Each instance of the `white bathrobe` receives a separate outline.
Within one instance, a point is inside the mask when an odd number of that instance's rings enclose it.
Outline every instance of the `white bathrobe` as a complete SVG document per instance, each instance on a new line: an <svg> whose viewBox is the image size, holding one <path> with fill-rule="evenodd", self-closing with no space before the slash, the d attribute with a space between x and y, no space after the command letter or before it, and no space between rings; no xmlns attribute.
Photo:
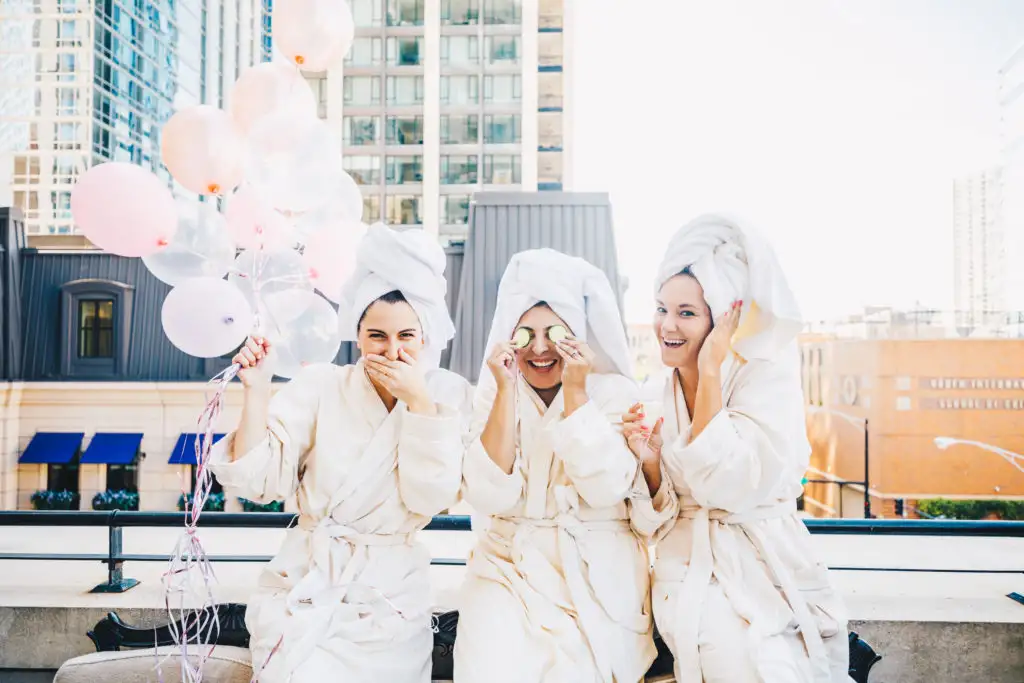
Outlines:
<svg viewBox="0 0 1024 683"><path fill-rule="evenodd" d="M460 600L459 632L455 647L455 683L637 683L656 657L649 597L649 560L645 538L667 520L655 512L637 461L622 438L621 417L637 399L636 383L619 373L591 374L587 384L588 402L565 419L561 392L548 408L520 376L518 386L520 450L511 474L506 474L489 457L478 437L468 447L464 468L464 497L477 513L490 516L470 557ZM518 254L503 278L492 338L510 337L519 315L542 299L577 331L587 329L588 340L604 357L601 365L612 368L628 365L624 335L607 279L587 263L547 250ZM473 435L482 433L497 390L486 367L475 398ZM574 303L571 291L589 291ZM594 306L612 307L597 315ZM569 280L559 287L557 273ZM538 278L532 264L548 276ZM588 277L593 288L579 285Z"/></svg>
<svg viewBox="0 0 1024 683"><path fill-rule="evenodd" d="M441 406L437 417L412 414L400 401L390 413L372 387L361 362L350 366L318 365L306 368L273 398L266 440L233 462L227 460L234 438L231 434L215 446L211 462L217 479L234 494L262 503L297 495L300 514L298 525L289 530L281 550L263 572L246 612L254 669L269 661L259 677L260 683L318 683L331 680L404 683L427 683L430 679L432 642L428 552L414 537L435 515L458 500L470 386L460 377L439 369L427 375L431 398Z"/></svg>
<svg viewBox="0 0 1024 683"><path fill-rule="evenodd" d="M696 438L691 440L689 415L677 376L670 369L644 387L644 395L664 402L662 465L679 500L678 517L659 531L652 598L658 629L675 657L675 676L680 683L831 683L848 682L848 645L845 610L830 582L826 567L816 560L808 531L796 513L795 503L809 460L796 334L800 328L798 308L770 248L740 224L728 218L706 215L682 229L670 244L658 278L662 282L688 266L701 283L713 313L719 314L738 298L746 301L731 354L722 367L723 408Z"/></svg>

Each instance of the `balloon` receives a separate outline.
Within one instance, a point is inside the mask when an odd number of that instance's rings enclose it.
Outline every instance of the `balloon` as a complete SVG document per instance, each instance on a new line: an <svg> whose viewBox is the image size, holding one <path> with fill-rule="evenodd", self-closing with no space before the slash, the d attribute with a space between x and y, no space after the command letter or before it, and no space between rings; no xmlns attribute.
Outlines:
<svg viewBox="0 0 1024 683"><path fill-rule="evenodd" d="M308 269L298 252L292 249L284 249L275 251L246 250L237 257L228 279L243 295L251 307L258 315L257 326L263 330L267 311L265 306L266 298L275 293L293 290L311 292L313 287L308 274Z"/></svg>
<svg viewBox="0 0 1024 683"><path fill-rule="evenodd" d="M164 331L169 340L179 349L190 355L203 358L210 358L224 355L236 349L252 331L253 313L243 294L225 280L211 277L198 277L186 281L169 292L162 307L161 318Z"/></svg>
<svg viewBox="0 0 1024 683"><path fill-rule="evenodd" d="M280 110L263 118L254 125L248 140L246 168L247 179L272 207L284 211L305 211L327 203L328 199L342 186L344 172L340 142L326 122L312 116L297 116L289 110Z"/></svg>
<svg viewBox="0 0 1024 683"><path fill-rule="evenodd" d="M296 221L295 230L298 240L303 241L325 224L352 223L361 221L364 206L363 201L363 196L359 187L347 172L341 171L340 186L335 188L330 194L331 198L328 203L310 210L300 216Z"/></svg>
<svg viewBox="0 0 1024 683"><path fill-rule="evenodd" d="M274 293L266 297L267 322L265 335L272 344L272 351L277 357L273 364L275 374L282 377L294 377L306 364L329 362L335 358L340 347L340 334L337 315L333 307L323 298L313 292L293 290Z"/></svg>
<svg viewBox="0 0 1024 683"><path fill-rule="evenodd" d="M143 256L143 262L153 275L165 283L175 286L192 277L206 277L221 278L227 273L235 258L235 248L225 228L224 219L213 204L179 200L177 204L179 220L177 233L166 248L151 255Z"/></svg>
<svg viewBox="0 0 1024 683"><path fill-rule="evenodd" d="M350 224L325 225L311 235L305 244L302 258L307 267L310 279L315 288L332 301L339 302L344 284L355 269L358 244L367 230L366 226L360 223Z"/></svg>
<svg viewBox="0 0 1024 683"><path fill-rule="evenodd" d="M162 161L177 182L190 191L204 195L216 195L228 193L240 184L243 176L243 140L231 117L224 111L208 105L200 105L177 111L163 127L161 134L161 149Z"/></svg>
<svg viewBox="0 0 1024 683"><path fill-rule="evenodd" d="M273 7L273 36L275 48L291 62L306 71L324 71L344 57L353 42L355 30L352 14L345 0L276 0Z"/></svg>
<svg viewBox="0 0 1024 683"><path fill-rule="evenodd" d="M289 243L294 237L294 229L287 219L268 205L261 195L251 185L243 184L228 201L227 209L225 214L227 231L240 248L274 250L291 245Z"/></svg>
<svg viewBox="0 0 1024 683"><path fill-rule="evenodd" d="M299 71L292 65L279 62L265 62L252 67L244 71L231 90L230 103L230 113L241 132L247 135L255 122L267 115L281 109L290 110L301 115L317 116L316 99L311 89Z"/></svg>
<svg viewBox="0 0 1024 683"><path fill-rule="evenodd" d="M133 164L118 162L107 162L92 167L82 175L72 189L70 201L71 212L78 229L94 244L105 251L122 256L136 257L154 253L167 246L173 238L178 227L175 201L167 185L151 172Z"/></svg>

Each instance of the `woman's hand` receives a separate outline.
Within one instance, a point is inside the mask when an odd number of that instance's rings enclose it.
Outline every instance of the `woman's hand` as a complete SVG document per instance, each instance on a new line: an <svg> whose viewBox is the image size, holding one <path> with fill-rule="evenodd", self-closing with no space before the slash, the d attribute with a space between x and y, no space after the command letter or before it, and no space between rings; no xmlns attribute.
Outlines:
<svg viewBox="0 0 1024 683"><path fill-rule="evenodd" d="M586 379L592 371L595 355L588 345L572 338L566 338L556 343L555 348L562 358L563 362L562 379L563 391L586 391Z"/></svg>
<svg viewBox="0 0 1024 683"><path fill-rule="evenodd" d="M727 312L721 315L716 322L714 327L705 339L698 354L698 371L700 376L717 375L731 350L732 338L737 329L739 321L742 301L735 301Z"/></svg>
<svg viewBox="0 0 1024 683"><path fill-rule="evenodd" d="M492 349L486 363L493 376L499 391L504 391L514 386L515 378L515 350L511 342L499 342Z"/></svg>
<svg viewBox="0 0 1024 683"><path fill-rule="evenodd" d="M642 404L638 403L632 406L629 411L622 416L623 428L623 434L630 449L641 463L647 463L660 464L661 450L663 443L661 432L663 418L659 418L652 430L641 422L645 417Z"/></svg>
<svg viewBox="0 0 1024 683"><path fill-rule="evenodd" d="M262 388L270 386L273 376L271 345L264 337L249 337L232 359L232 364L238 364L241 368L237 374L242 384L247 388Z"/></svg>
<svg viewBox="0 0 1024 683"><path fill-rule="evenodd" d="M427 391L425 377L421 367L404 349L399 349L398 360L392 361L383 356L373 354L365 356L365 365L368 375L396 398L404 402L411 412L423 414L436 414L436 405L431 401Z"/></svg>

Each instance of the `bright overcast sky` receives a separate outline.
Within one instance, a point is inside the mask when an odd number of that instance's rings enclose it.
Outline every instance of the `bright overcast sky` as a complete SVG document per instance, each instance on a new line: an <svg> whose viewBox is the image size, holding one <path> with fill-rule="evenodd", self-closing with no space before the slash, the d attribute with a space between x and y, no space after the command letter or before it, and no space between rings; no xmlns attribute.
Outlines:
<svg viewBox="0 0 1024 683"><path fill-rule="evenodd" d="M573 149L573 189L609 191L613 202L620 262L630 282L626 308L630 322L649 320L652 272L671 233L689 217L718 207L748 216L773 240L808 319L831 319L874 305L952 307L952 179L997 163L999 143L998 68L1024 40L1024 0L575 0Z"/></svg>

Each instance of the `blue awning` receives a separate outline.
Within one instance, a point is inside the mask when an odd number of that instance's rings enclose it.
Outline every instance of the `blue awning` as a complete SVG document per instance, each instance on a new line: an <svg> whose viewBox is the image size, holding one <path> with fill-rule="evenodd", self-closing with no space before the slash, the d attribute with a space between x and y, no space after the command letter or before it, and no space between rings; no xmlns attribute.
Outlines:
<svg viewBox="0 0 1024 683"><path fill-rule="evenodd" d="M168 462L173 465L196 465L196 459L195 450L197 439L202 439L206 436L193 433L182 433L176 443ZM226 435L223 434L213 434L213 443L216 443Z"/></svg>
<svg viewBox="0 0 1024 683"><path fill-rule="evenodd" d="M83 464L98 464L125 465L133 463L138 455L143 435L130 433L96 433L79 461Z"/></svg>
<svg viewBox="0 0 1024 683"><path fill-rule="evenodd" d="M67 464L74 458L80 448L84 433L37 432L33 437L19 459L19 463L32 464Z"/></svg>

